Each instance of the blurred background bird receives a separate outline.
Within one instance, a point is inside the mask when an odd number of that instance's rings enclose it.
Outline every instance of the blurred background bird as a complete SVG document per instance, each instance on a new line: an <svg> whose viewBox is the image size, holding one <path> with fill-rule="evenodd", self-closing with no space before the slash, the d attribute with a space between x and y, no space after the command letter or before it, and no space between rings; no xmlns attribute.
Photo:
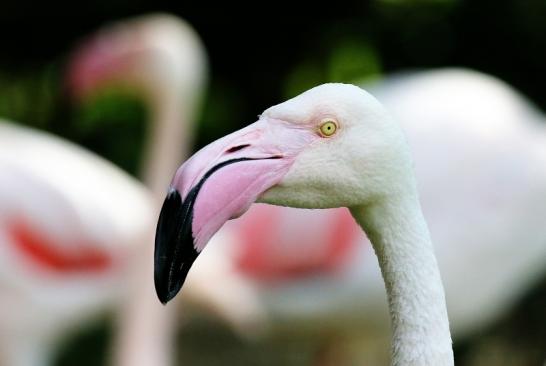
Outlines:
<svg viewBox="0 0 546 366"><path fill-rule="evenodd" d="M0 316L0 357L2 364L18 366L47 365L52 356L52 347L57 346L62 336L91 317L96 316L129 295L124 280L128 275L129 264L145 243L143 238L150 238L153 211L149 195L138 182L113 165L70 143L45 133L14 125L3 120L0 129L1 148L0 153L1 174L0 194L2 201L0 216L1 279L0 294L2 309Z"/></svg>
<svg viewBox="0 0 546 366"><path fill-rule="evenodd" d="M69 65L67 78L70 90L80 98L89 97L112 85L141 97L146 103L148 110L149 127L146 131L148 141L144 149L141 177L151 193L155 202L155 217L159 211L159 207L173 170L190 151L194 133L194 125L206 77L207 62L203 47L195 31L180 18L165 14L153 14L107 26L76 50ZM119 365L167 365L173 362L169 359L173 353L171 346L174 323L172 309L163 309L155 299L153 279L153 240L149 240L139 254L139 259L133 266L133 272L126 279L136 290L135 296L125 297L125 308L119 326L119 334L114 351L115 363Z"/></svg>
<svg viewBox="0 0 546 366"><path fill-rule="evenodd" d="M81 37L105 21L159 8L182 15L194 25L203 38L211 57L212 77L196 140L198 146L252 121L265 106L325 81L353 82L362 77L369 81L398 70L456 65L471 67L497 76L515 86L542 108L546 105L540 85L544 72L543 3L539 1L498 3L453 1L430 2L376 1L332 5L327 14L288 15L281 11L282 4L259 17L234 13L225 8L214 12L188 4L119 4L114 1L103 7L81 5L75 12L60 12L51 4L42 10L38 4L31 14L13 2L0 16L5 54L0 61L0 114L57 133L108 157L135 175L138 157L145 150L141 142L147 114L154 120L153 101L140 83L148 78L133 78L133 87L107 91L82 108L71 110L60 91L61 54ZM343 262L355 260L360 249L366 257L366 247L336 247L326 233L320 238L325 245L308 256L285 256L292 241L282 239L285 246L251 245L253 224L242 237L231 238L228 230L217 239L219 251L207 253L212 266L228 266L226 270L244 274L248 287L231 282L244 296L238 307L228 297L229 290L202 287L198 279L207 277L195 272L194 290L205 289L200 295L215 295L218 306L204 300L202 319L192 319L179 331L178 358L194 364L240 363L253 364L306 364L318 358L316 337L306 335L304 324L315 326L326 333L320 342L322 355L335 357L340 342L327 342L339 336L317 322L306 322L320 305L336 302L336 296L323 297L321 303L308 296L312 281L301 280L303 274L331 273L334 279L343 277ZM544 358L544 285L524 294L540 277L529 268L526 277L522 271L513 287L509 281L499 299L488 295L495 288L472 277L478 299L491 299L494 307L475 313L476 321L469 321L474 336L457 343L457 359L459 364L533 364ZM394 78L375 90L391 103L394 113L426 118L426 111L410 108L433 95L438 98L451 92L447 85L456 85L453 80L434 83L431 73L426 83L412 76ZM514 106L519 110L533 110L503 83L474 74L478 84L466 83L488 95L454 90L478 102L492 100L507 103L502 110L494 101L491 108L500 114ZM272 340L265 337L252 341L241 340L216 324L206 306L212 306L216 314L228 308L232 325L243 324L238 330L250 338L268 318L275 320L270 325L284 327L279 315L290 305L296 317L286 317L288 325L285 335ZM304 225L332 228L353 239L359 236L337 216L316 219L267 212L266 217L285 228L280 238ZM104 333L79 340L71 338L59 363L83 362L98 363L97 340L105 338ZM540 232L525 228L540 219L540 213L530 214L503 227L520 242L540 240ZM513 267L489 267L495 256L486 251L480 264L485 272L507 276ZM510 158L491 157L507 175L519 176L517 160ZM446 229L438 230L454 240L469 233L446 222ZM489 123L481 132L485 139L494 139L503 134ZM275 295L286 289L294 278L299 278L290 297L280 298ZM369 301L376 301L360 287L348 293ZM472 307L475 298L456 295L455 300ZM356 303L354 311L339 310L337 316L349 318L360 309ZM461 208L460 218L470 221L477 218ZM450 113L468 118L458 103ZM238 245L227 248L228 240L237 240ZM523 155L528 147L512 147ZM513 98L503 98L494 91L502 91ZM262 208L258 206L254 217L257 222ZM362 346L356 341L352 348L358 352ZM467 277L455 281L459 284L469 282ZM445 192L435 203L447 200ZM367 264L360 270L374 272ZM431 160L437 154L424 151ZM148 69L141 69L143 74L155 74ZM444 208L424 202L435 210ZM229 261L223 260L222 255L235 257ZM210 267L203 258L203 271ZM373 347L372 341L366 341L366 348ZM147 110L138 100L146 100ZM467 276L476 274L468 267ZM485 325L497 317L496 324ZM469 81L462 73L458 79Z"/></svg>
<svg viewBox="0 0 546 366"><path fill-rule="evenodd" d="M150 99L152 118L142 174L149 191L120 170L87 152L57 138L28 129L7 124L2 125L2 247L5 275L2 300L12 310L2 313L2 365L42 365L51 360L51 347L67 329L73 328L94 313L102 312L115 305L122 307L119 338L114 352L118 364L135 365L133 352L125 351L127 344L140 349L140 355L150 358L139 362L163 364L170 353L168 336L160 339L170 321L166 312L143 311L158 316L153 319L147 316L146 330L152 332L154 327L160 327L161 333L151 342L142 343L138 337L142 332L134 318L140 309L157 306L153 294L151 257L153 245L153 226L158 210L152 197L160 197L173 169L188 148L184 141L191 141L191 129L187 126L198 104L206 66L200 42L190 27L174 16L152 15L112 26L103 30L74 53L68 74L70 92L81 98L111 83L130 86ZM159 82L148 82L160 78Z"/></svg>

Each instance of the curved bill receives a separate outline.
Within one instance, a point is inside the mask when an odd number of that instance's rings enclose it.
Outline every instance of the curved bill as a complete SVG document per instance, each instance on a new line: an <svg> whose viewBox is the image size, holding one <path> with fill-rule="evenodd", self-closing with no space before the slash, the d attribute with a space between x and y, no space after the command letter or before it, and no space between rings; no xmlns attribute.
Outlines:
<svg viewBox="0 0 546 366"><path fill-rule="evenodd" d="M166 303L178 293L193 263L208 241L222 226L228 220L242 215L261 194L271 187L280 182L291 166L298 153L317 137L312 131L278 120L263 118L257 122L214 142L200 150L178 169L162 208L156 230L154 279L157 295L162 303Z"/></svg>

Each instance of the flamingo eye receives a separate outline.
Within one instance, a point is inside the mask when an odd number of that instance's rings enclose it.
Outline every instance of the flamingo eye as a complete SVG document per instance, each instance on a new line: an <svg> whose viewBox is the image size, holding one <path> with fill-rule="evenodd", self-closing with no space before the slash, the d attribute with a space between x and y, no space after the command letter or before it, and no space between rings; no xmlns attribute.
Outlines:
<svg viewBox="0 0 546 366"><path fill-rule="evenodd" d="M320 127L319 128L319 132L322 137L330 137L335 134L335 133L337 129L337 124L335 120L331 119L324 119L321 123Z"/></svg>

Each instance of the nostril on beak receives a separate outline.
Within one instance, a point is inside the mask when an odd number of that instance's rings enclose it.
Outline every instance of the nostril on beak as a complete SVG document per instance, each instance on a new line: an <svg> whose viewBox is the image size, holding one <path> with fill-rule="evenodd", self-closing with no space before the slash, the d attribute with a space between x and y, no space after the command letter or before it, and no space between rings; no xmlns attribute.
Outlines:
<svg viewBox="0 0 546 366"><path fill-rule="evenodd" d="M241 150L245 148L250 146L250 144L244 144L240 145L234 146L225 151L227 154L236 152Z"/></svg>

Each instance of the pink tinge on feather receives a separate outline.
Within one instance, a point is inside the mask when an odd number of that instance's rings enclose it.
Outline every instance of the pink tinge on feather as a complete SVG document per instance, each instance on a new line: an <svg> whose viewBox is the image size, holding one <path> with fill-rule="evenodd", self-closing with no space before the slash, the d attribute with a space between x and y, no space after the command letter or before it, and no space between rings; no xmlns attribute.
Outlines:
<svg viewBox="0 0 546 366"><path fill-rule="evenodd" d="M38 267L50 271L67 274L97 272L101 272L109 269L112 265L113 259L109 254L88 243L79 243L75 246L76 250L68 252L64 252L54 244L54 242L44 234L33 228L22 219L18 219L13 221L8 227L9 232L16 250L23 254L27 259Z"/></svg>
<svg viewBox="0 0 546 366"><path fill-rule="evenodd" d="M338 271L346 264L356 250L356 246L362 244L360 238L363 234L346 208L312 211L303 211L266 205L256 205L250 209L248 213L237 222L237 227L240 231L237 263L238 269L257 279L269 281L276 281ZM288 236L284 235L288 231Z"/></svg>

